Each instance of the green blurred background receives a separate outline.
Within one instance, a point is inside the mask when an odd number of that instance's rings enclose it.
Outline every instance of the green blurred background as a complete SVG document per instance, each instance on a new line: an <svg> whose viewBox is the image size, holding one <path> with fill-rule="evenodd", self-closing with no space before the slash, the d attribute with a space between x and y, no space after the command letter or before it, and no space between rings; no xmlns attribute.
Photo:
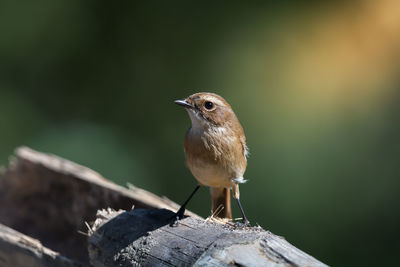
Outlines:
<svg viewBox="0 0 400 267"><path fill-rule="evenodd" d="M181 203L194 187L195 181L184 164L183 135L191 123L185 111L172 102L199 91L211 91L224 96L233 107L245 130L251 154L245 177L250 181L241 187L241 197L250 221L286 238L295 245L329 265L340 266L377 266L396 265L399 250L400 154L400 2L395 0L372 1L287 1L231 2L95 1L1 1L0 9L0 164L5 165L16 146L27 145L35 149L56 154L93 168L108 178L122 185L128 182ZM209 216L210 204L207 188L203 188L190 204L189 208L202 216ZM235 205L233 214L240 215Z"/></svg>

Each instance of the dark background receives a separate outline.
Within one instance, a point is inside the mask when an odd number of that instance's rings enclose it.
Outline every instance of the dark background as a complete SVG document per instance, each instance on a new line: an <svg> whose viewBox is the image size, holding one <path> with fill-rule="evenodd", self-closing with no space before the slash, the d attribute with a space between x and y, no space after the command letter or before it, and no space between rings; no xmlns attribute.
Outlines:
<svg viewBox="0 0 400 267"><path fill-rule="evenodd" d="M210 91L223 95L233 107L245 130L251 154L245 178L250 181L241 187L241 198L250 221L284 237L298 247L330 265L339 266L395 265L400 245L399 239L400 137L399 115L400 109L400 1L293 1L227 2L105 1L59 1L1 1L0 9L0 164L5 165L15 146L26 145L38 150L54 153L95 169L108 178L124 186L128 182L181 203L194 187L195 181L184 164L183 135L191 123L185 111L172 102L199 91ZM207 188L203 188L188 207L202 216L209 216L210 204ZM234 216L240 215L235 205Z"/></svg>

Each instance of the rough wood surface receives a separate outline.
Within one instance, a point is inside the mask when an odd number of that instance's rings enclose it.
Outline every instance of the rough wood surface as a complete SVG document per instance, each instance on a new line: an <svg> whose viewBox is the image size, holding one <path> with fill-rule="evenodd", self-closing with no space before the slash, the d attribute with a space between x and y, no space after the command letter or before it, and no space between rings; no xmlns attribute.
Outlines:
<svg viewBox="0 0 400 267"><path fill-rule="evenodd" d="M188 217L182 220L175 226L170 226L172 212L168 210L153 210L135 209L127 212L121 211L102 210L98 212L97 219L89 233L89 252L91 264L95 266L210 266L327 266L288 243L284 238L275 235L258 227L246 228L206 221L201 219Z"/></svg>
<svg viewBox="0 0 400 267"><path fill-rule="evenodd" d="M44 248L57 252L73 261L78 262L85 266L89 265L89 259L87 251L87 236L78 233L78 231L87 232L85 221L89 222L94 221L98 209L110 207L114 209L123 209L128 210L133 207L152 209L166 208L176 210L180 206L167 199L161 198L142 189L132 186L128 189L117 185L107 180L95 171L72 162L50 154L41 153L25 147L17 149L8 166L1 171L0 178L0 223L17 231L40 241ZM4 246L4 242L11 242L10 239L2 239L3 246L0 246L0 256L0 266L15 266L2 264L1 260L7 256L8 260L19 255L10 253L11 247L20 250L25 246ZM192 216L198 216L192 213L188 212ZM25 253L30 253L28 249Z"/></svg>

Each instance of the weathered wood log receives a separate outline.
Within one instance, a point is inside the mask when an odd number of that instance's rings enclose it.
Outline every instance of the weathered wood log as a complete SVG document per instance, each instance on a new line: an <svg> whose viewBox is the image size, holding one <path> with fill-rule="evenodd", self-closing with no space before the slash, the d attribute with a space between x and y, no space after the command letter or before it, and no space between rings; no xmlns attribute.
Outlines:
<svg viewBox="0 0 400 267"><path fill-rule="evenodd" d="M312 257L294 247L282 238L260 228L239 228L232 224L219 224L207 221L192 213L185 213L191 217L183 219L174 227L170 227L171 218L178 205L167 199L158 197L151 193L137 188L127 189L110 182L92 170L56 156L37 152L27 148L19 148L7 168L3 169L0 178L0 256L0 266L25 266L87 266L91 263L95 266L133 266L137 265L186 266L190 265L203 266L213 265L224 266L234 265L255 266L284 266L288 265L311 266L326 266ZM87 248L87 236L77 233L86 229L85 221L95 221L89 232L89 256ZM98 212L96 217L96 211L108 207L113 208ZM114 210L130 210L134 204L135 209L127 212Z"/></svg>
<svg viewBox="0 0 400 267"><path fill-rule="evenodd" d="M3 232L0 249L0 266L15 266L3 263L16 262L23 253L27 255L38 255L37 261L43 260L42 266L59 266L59 257L41 257L41 251L52 251L61 255L64 259L87 266L89 262L87 250L87 236L78 233L78 231L87 232L85 221L90 222L95 220L96 210L104 208L122 209L129 210L133 206L139 208L156 209L165 208L176 210L180 206L167 199L161 198L145 190L133 187L129 189L117 185L105 179L93 170L53 155L41 153L22 146L17 150L9 165L3 169L0 175L0 223L16 230L13 233L11 229L1 226ZM10 235L18 236L18 232L35 239L40 240L40 250L33 252L32 247L25 246L27 238L9 239ZM25 267L37 266L33 260L32 265L26 264ZM198 216L188 211L191 216ZM53 260L53 264L47 264Z"/></svg>
<svg viewBox="0 0 400 267"><path fill-rule="evenodd" d="M43 246L40 241L37 240L18 232L6 226L0 224L0 266L4 267L8 266L17 267L49 267L53 266L68 267L77 267L81 265L65 257L54 251Z"/></svg>
<svg viewBox="0 0 400 267"><path fill-rule="evenodd" d="M135 209L127 212L104 210L98 212L98 218L89 233L89 252L91 264L96 267L111 266L240 266L327 266L288 243L284 238L275 235L258 227L238 227L233 224L220 224L196 218L186 218L180 221L174 226L170 226L171 218L174 213L166 209L156 210Z"/></svg>

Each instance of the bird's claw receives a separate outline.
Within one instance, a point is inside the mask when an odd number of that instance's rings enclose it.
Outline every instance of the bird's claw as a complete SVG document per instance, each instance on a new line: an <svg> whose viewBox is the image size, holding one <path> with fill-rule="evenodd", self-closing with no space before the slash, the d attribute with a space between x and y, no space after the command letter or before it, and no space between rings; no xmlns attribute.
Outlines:
<svg viewBox="0 0 400 267"><path fill-rule="evenodd" d="M176 227L178 224L179 220L180 220L184 218L185 209L180 209L175 213L174 214L171 218L170 217L171 221L170 226L172 227Z"/></svg>
<svg viewBox="0 0 400 267"><path fill-rule="evenodd" d="M242 227L251 227L251 226L250 222L246 219L241 222L237 222L236 225Z"/></svg>

